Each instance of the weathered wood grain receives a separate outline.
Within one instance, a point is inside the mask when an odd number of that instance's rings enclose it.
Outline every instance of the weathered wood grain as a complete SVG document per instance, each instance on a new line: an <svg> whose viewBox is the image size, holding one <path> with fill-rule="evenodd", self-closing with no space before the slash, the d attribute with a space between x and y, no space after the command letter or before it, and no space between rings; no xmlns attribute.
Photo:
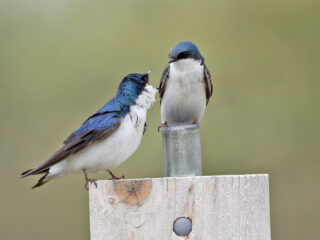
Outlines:
<svg viewBox="0 0 320 240"><path fill-rule="evenodd" d="M98 181L98 187L90 185L90 222L91 240L166 240L187 239L202 240L216 239L270 240L269 190L268 175L261 174L256 175L216 176L158 178L150 179L107 181ZM173 231L173 221L179 217L189 217L192 221L192 230L187 237L178 237Z"/></svg>

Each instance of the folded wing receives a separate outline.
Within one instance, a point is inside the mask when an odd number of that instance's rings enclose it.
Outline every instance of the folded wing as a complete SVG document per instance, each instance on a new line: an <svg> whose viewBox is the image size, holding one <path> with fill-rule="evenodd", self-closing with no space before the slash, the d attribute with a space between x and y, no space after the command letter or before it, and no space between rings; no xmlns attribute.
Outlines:
<svg viewBox="0 0 320 240"><path fill-rule="evenodd" d="M55 164L63 160L72 154L74 154L83 149L89 145L101 140L107 138L115 132L118 128L121 122L121 115L125 113L116 108L108 107L105 106L86 120L81 126L81 127L74 132L64 141L64 145L53 154L47 161L35 168L22 173L21 177L25 177L31 175L47 172L50 167Z"/></svg>
<svg viewBox="0 0 320 240"><path fill-rule="evenodd" d="M167 80L169 76L170 66L167 66L164 71L162 75L159 87L159 91L160 103L161 104L162 97L163 97L167 82Z"/></svg>
<svg viewBox="0 0 320 240"><path fill-rule="evenodd" d="M206 97L207 101L206 103L207 105L211 97L213 92L213 88L212 83L210 71L208 69L204 63L204 73L205 83Z"/></svg>

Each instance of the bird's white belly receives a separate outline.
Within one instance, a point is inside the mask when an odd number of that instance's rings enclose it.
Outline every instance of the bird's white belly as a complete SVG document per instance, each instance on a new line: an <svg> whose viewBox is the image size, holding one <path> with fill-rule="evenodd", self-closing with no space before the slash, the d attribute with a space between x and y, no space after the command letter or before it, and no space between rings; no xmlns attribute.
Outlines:
<svg viewBox="0 0 320 240"><path fill-rule="evenodd" d="M62 176L71 173L76 172L85 168L88 172L94 172L113 169L118 166L130 157L135 152L139 145L143 134L144 126L146 119L146 109L135 105L131 110L123 119L118 129L110 136L104 140L97 142L70 156L63 161L51 167L49 171L50 175Z"/></svg>
<svg viewBox="0 0 320 240"><path fill-rule="evenodd" d="M188 71L182 71L170 70L169 77L163 98L161 104L161 112L162 122L180 122L199 121L202 117L205 111L206 103L206 96L204 84L203 73L203 68L199 69L198 68Z"/></svg>

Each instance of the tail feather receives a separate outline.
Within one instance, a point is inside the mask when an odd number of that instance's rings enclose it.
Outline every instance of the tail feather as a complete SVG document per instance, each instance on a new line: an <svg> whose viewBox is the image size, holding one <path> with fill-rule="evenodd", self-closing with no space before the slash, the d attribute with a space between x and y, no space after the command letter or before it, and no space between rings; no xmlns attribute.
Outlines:
<svg viewBox="0 0 320 240"><path fill-rule="evenodd" d="M47 176L49 173L49 171L47 171L45 175L44 175L39 179L37 184L32 187L32 189L33 189L37 187L39 187L48 182L49 180L47 177Z"/></svg>
<svg viewBox="0 0 320 240"><path fill-rule="evenodd" d="M33 174L34 169L31 169L27 170L23 172L22 172L20 177L23 178L28 176L31 175L44 174L38 181L38 183L31 188L33 189L37 187L39 187L48 182L50 180L47 177L49 173L49 169L44 170L40 172L34 173Z"/></svg>
<svg viewBox="0 0 320 240"><path fill-rule="evenodd" d="M43 174L48 172L48 169L42 170L44 171L36 172L35 174L34 170L36 169L32 168L34 169L30 169L25 171L21 173L20 178L23 178L28 176L31 175Z"/></svg>
<svg viewBox="0 0 320 240"><path fill-rule="evenodd" d="M27 176L27 173L31 172L33 169L28 169L30 170L27 170L23 172L22 172L20 177L22 178Z"/></svg>

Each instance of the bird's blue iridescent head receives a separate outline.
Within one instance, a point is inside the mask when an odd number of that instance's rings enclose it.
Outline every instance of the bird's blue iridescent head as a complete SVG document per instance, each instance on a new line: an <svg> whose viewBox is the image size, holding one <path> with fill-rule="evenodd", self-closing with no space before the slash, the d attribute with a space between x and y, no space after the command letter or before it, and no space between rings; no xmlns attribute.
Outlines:
<svg viewBox="0 0 320 240"><path fill-rule="evenodd" d="M184 59L191 58L197 60L201 60L201 63L205 62L200 52L195 44L189 41L184 41L179 43L172 48L169 53L169 63L175 62Z"/></svg>
<svg viewBox="0 0 320 240"><path fill-rule="evenodd" d="M122 104L128 106L134 104L136 99L140 95L142 91L149 82L149 73L143 74L133 73L128 75L122 80L122 81L119 86L116 98L121 101Z"/></svg>

